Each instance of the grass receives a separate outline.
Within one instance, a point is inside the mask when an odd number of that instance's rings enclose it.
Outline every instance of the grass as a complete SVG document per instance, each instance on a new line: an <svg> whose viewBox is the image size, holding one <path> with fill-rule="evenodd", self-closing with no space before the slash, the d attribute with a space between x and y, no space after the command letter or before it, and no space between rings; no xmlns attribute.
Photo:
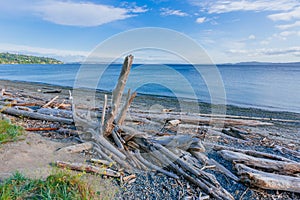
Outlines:
<svg viewBox="0 0 300 200"><path fill-rule="evenodd" d="M16 141L23 135L24 131L23 127L22 127L12 124L5 120L0 120L0 144L12 141Z"/></svg>
<svg viewBox="0 0 300 200"><path fill-rule="evenodd" d="M58 171L47 177L45 180L39 179L30 179L17 172L11 177L5 180L0 186L0 200L20 200L27 199L38 200L42 199L49 200L82 200L105 199L113 199L117 191L117 190L112 189L116 186L111 186L108 188L101 188L107 190L103 193L95 190L95 184L82 177L83 173L75 175L67 171ZM103 182L98 182L98 185L103 185Z"/></svg>

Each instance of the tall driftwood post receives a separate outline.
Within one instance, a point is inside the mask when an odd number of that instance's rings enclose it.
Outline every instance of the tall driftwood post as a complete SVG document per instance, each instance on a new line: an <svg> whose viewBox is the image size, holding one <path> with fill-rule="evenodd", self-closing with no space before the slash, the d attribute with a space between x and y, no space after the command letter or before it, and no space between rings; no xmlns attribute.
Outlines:
<svg viewBox="0 0 300 200"><path fill-rule="evenodd" d="M132 64L133 60L133 56L131 55L130 55L125 58L122 68L122 70L118 79L118 82L115 88L112 93L112 103L111 108L108 112L105 124L104 125L104 134L105 136L109 136L111 134L114 127L114 121L116 118L117 113L119 108L123 93L128 77Z"/></svg>

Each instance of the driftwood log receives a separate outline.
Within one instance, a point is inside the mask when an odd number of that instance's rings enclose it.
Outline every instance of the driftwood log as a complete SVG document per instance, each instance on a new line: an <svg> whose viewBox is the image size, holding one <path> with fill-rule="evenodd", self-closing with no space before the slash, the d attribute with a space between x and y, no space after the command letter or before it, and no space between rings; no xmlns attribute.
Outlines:
<svg viewBox="0 0 300 200"><path fill-rule="evenodd" d="M237 164L236 167L238 173L241 177L241 181L245 182L248 184L265 189L278 190L288 191L293 192L300 193L300 178L298 177L294 177L290 176L280 175L272 173L268 173L260 171L257 170L246 166L246 165L241 164Z"/></svg>
<svg viewBox="0 0 300 200"><path fill-rule="evenodd" d="M253 167L262 169L273 172L275 171L282 174L295 174L300 172L300 163L293 162L277 161L269 159L261 158L257 158L252 156L246 155L242 153L225 150L221 150L220 152L219 150L220 155L225 159L231 161L235 163L242 163L248 166L252 166Z"/></svg>
<svg viewBox="0 0 300 200"><path fill-rule="evenodd" d="M109 176L114 177L119 177L122 175L118 172L107 168L102 168L96 167L92 165L85 164L79 163L73 163L61 161L56 161L56 165L59 167L64 168L66 168L79 171L91 172L96 174Z"/></svg>
<svg viewBox="0 0 300 200"><path fill-rule="evenodd" d="M49 115L46 115L35 112L30 112L22 110L16 110L18 109L8 107L0 106L0 109L2 113L4 113L15 116L19 117L20 116L26 117L28 118L41 120L48 121L57 122L65 124L72 124L74 123L72 119L69 119L57 117Z"/></svg>

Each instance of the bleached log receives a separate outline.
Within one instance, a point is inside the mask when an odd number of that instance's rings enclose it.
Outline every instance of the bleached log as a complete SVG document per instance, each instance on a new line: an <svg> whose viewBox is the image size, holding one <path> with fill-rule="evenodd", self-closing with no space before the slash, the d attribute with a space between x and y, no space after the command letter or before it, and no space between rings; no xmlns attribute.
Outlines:
<svg viewBox="0 0 300 200"><path fill-rule="evenodd" d="M204 153L195 151L190 151L191 154L200 161L203 165L207 164L209 159L208 158Z"/></svg>
<svg viewBox="0 0 300 200"><path fill-rule="evenodd" d="M89 161L95 163L104 165L108 166L112 165L112 162L106 160L100 159L91 158Z"/></svg>
<svg viewBox="0 0 300 200"><path fill-rule="evenodd" d="M127 80L131 67L133 61L133 57L134 56L130 55L125 58L120 75L116 86L112 93L112 106L107 115L107 117L104 128L105 132L104 133L105 136L109 136L114 127L113 123L116 117L120 104L123 93Z"/></svg>
<svg viewBox="0 0 300 200"><path fill-rule="evenodd" d="M103 107L102 111L101 120L101 125L103 128L104 124L106 111L107 103L107 96L105 93L104 98ZM103 132L102 133L103 135Z"/></svg>
<svg viewBox="0 0 300 200"><path fill-rule="evenodd" d="M104 137L99 135L97 138L97 136L94 138L98 144L100 144L108 150L120 158L120 159L125 160L126 158L126 156L121 152L105 138ZM94 135L96 135L95 133Z"/></svg>
<svg viewBox="0 0 300 200"><path fill-rule="evenodd" d="M289 149L288 148L277 145L274 147L274 150L281 152L283 154L287 154L295 157L300 159L300 152Z"/></svg>
<svg viewBox="0 0 300 200"><path fill-rule="evenodd" d="M259 168L270 171L275 171L282 174L292 174L299 173L300 171L300 163L289 162L281 161L276 161L268 159L262 158L258 158L241 153L226 150L222 150L218 152L223 158L229 161L237 163L242 163L248 166L251 166Z"/></svg>
<svg viewBox="0 0 300 200"><path fill-rule="evenodd" d="M17 110L17 109L0 106L0 110L2 110L2 112L7 114L19 117L25 117L33 119L48 121L60 122L61 123L68 124L72 124L74 123L72 119L69 119L63 118L47 115L42 114L34 112L30 112L22 110Z"/></svg>
<svg viewBox="0 0 300 200"><path fill-rule="evenodd" d="M112 134L111 132L114 141L119 149L124 149L124 147L118 136L116 131L114 130L116 129L112 130Z"/></svg>
<svg viewBox="0 0 300 200"><path fill-rule="evenodd" d="M55 117L59 117L71 119L73 118L73 114L72 111L68 110L57 109L47 108L41 108L37 110L37 113L48 115L55 116Z"/></svg>
<svg viewBox="0 0 300 200"><path fill-rule="evenodd" d="M251 185L265 189L276 190L286 191L300 193L300 178L296 177L281 175L259 171L246 166L247 165L240 164L236 164L235 166L240 176L242 181Z"/></svg>
<svg viewBox="0 0 300 200"><path fill-rule="evenodd" d="M137 151L134 155L145 165L151 169L155 170L164 174L170 177L177 179L179 179L179 177L175 174L172 173L165 170L160 167L156 166L156 165L149 162L141 156L139 152Z"/></svg>
<svg viewBox="0 0 300 200"><path fill-rule="evenodd" d="M233 131L230 130L232 129L226 130L228 129L222 129L222 133L223 133L232 137L239 139L245 140L246 138L237 132Z"/></svg>
<svg viewBox="0 0 300 200"><path fill-rule="evenodd" d="M89 142L84 142L86 143L82 143L70 146L64 147L58 150L58 152L73 153L78 153L83 151L92 149L93 145L93 144Z"/></svg>
<svg viewBox="0 0 300 200"><path fill-rule="evenodd" d="M56 161L56 164L58 167L70 169L80 171L90 172L102 175L114 177L119 177L122 175L118 172L107 168L99 168L91 165L79 163L73 163L61 161Z"/></svg>
<svg viewBox="0 0 300 200"><path fill-rule="evenodd" d="M289 159L284 157L268 153L260 152L252 150L248 150L240 149L235 148L222 145L218 145L211 143L207 142L203 142L204 146L208 149L211 148L217 151L223 150L227 150L237 152L243 153L248 155L260 158L266 158L274 160L290 162L294 162L295 164L295 161Z"/></svg>
<svg viewBox="0 0 300 200"><path fill-rule="evenodd" d="M55 100L59 98L59 96L56 96L53 98L47 103L43 106L42 107L42 108L46 108L50 106Z"/></svg>
<svg viewBox="0 0 300 200"><path fill-rule="evenodd" d="M116 117L116 121L118 125L122 125L126 118L126 114L128 109L135 97L136 97L137 93L135 91L132 95L130 92L130 90L129 88L126 100L117 118Z"/></svg>
<svg viewBox="0 0 300 200"><path fill-rule="evenodd" d="M209 165L215 165L216 170L222 173L228 177L232 179L237 182L239 181L239 178L226 168L222 165L213 159L209 159L208 161Z"/></svg>

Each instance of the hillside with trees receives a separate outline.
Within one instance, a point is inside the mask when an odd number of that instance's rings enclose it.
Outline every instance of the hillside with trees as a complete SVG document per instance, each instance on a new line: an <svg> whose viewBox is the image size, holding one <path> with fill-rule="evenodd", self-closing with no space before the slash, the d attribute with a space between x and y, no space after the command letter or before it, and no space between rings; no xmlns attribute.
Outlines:
<svg viewBox="0 0 300 200"><path fill-rule="evenodd" d="M53 58L43 57L32 56L19 54L4 53L0 53L0 64L63 64L63 62Z"/></svg>

